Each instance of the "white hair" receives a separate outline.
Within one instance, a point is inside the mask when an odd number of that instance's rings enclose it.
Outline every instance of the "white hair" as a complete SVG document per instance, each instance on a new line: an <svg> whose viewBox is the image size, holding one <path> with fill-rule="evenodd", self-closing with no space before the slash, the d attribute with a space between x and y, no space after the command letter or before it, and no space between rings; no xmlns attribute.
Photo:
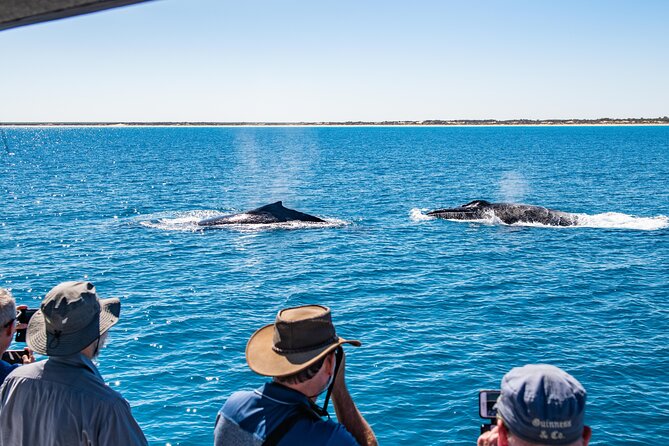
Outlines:
<svg viewBox="0 0 669 446"><path fill-rule="evenodd" d="M0 326L3 325L16 317L16 306L15 301L10 291L4 288L0 288Z"/></svg>
<svg viewBox="0 0 669 446"><path fill-rule="evenodd" d="M93 358L99 357L100 351L106 344L108 337L109 330L107 330L94 340L87 346L82 350L92 349L91 352Z"/></svg>

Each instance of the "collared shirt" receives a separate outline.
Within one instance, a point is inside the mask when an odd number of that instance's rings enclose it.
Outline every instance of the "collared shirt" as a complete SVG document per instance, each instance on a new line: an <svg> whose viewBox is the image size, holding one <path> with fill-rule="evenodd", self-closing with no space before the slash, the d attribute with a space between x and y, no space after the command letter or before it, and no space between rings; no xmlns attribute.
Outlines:
<svg viewBox="0 0 669 446"><path fill-rule="evenodd" d="M300 409L300 405L308 407L310 402L307 397L299 392L271 382L253 391L243 391L234 393L226 402L217 417L215 431L215 446L232 445L259 445L263 443L267 436L287 418ZM344 426L331 420L313 420L306 417L299 420L288 432L278 444L283 445L337 445L354 446L359 445L352 435L346 430Z"/></svg>
<svg viewBox="0 0 669 446"><path fill-rule="evenodd" d="M0 385L4 382L5 378L16 368L20 365L18 364L10 364L4 360L0 360Z"/></svg>
<svg viewBox="0 0 669 446"><path fill-rule="evenodd" d="M6 379L0 390L0 446L39 445L68 446L84 445L88 446L121 445L126 446L147 445L147 441L132 415L129 405L121 395L106 385L94 364L85 355L78 354L62 357L51 357L47 360L19 367Z"/></svg>

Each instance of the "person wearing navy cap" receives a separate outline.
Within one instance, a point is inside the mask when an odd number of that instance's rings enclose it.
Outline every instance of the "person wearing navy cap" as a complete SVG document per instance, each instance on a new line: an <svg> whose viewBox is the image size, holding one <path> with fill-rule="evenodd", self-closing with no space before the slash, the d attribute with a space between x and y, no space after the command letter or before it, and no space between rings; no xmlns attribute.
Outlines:
<svg viewBox="0 0 669 446"><path fill-rule="evenodd" d="M587 446L591 436L591 429L584 424L586 391L579 381L558 367L544 364L534 364L514 368L503 377L501 385L501 393L495 406L498 419L497 427L481 435L478 440L477 446L541 446L548 445L571 446Z"/></svg>

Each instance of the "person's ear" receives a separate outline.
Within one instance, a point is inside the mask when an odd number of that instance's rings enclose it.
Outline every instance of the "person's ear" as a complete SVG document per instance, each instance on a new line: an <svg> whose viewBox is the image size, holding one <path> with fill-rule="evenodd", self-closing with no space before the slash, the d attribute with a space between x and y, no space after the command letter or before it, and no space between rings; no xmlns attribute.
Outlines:
<svg viewBox="0 0 669 446"><path fill-rule="evenodd" d="M498 443L497 441L498 446L508 446L508 432L502 420L498 418Z"/></svg>
<svg viewBox="0 0 669 446"><path fill-rule="evenodd" d="M324 363L324 367L328 375L329 376L333 374L334 372L335 360L335 356L334 352L329 353L326 358Z"/></svg>
<svg viewBox="0 0 669 446"><path fill-rule="evenodd" d="M588 426L584 426L583 435L583 446L587 446L591 438L592 432L590 427Z"/></svg>

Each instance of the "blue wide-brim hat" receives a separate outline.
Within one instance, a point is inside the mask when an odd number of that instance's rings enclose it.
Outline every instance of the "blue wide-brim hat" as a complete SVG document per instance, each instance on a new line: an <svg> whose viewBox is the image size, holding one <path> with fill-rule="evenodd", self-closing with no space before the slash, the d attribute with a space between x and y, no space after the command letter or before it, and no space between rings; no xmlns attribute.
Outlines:
<svg viewBox="0 0 669 446"><path fill-rule="evenodd" d="M118 322L120 311L120 301L116 298L102 299L98 298L94 285L89 282L64 282L53 288L44 298L39 309L31 318L27 330L27 343L29 348L38 353L50 356L67 356L81 351Z"/></svg>

